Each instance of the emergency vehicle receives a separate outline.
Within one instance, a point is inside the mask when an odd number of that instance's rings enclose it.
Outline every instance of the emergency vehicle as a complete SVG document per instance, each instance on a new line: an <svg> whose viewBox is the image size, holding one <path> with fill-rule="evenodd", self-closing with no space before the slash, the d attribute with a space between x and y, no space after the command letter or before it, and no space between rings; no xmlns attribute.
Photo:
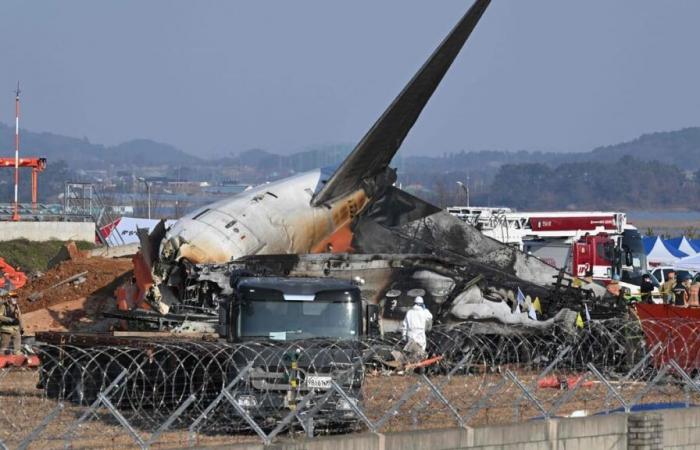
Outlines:
<svg viewBox="0 0 700 450"><path fill-rule="evenodd" d="M454 206L446 208L448 212L480 230L483 234L506 244L516 246L522 251L535 256L558 268L564 268L567 272L579 277L584 277L589 273L595 280L608 281L617 275L623 282L637 285L641 284L641 276L646 270L646 255L644 251L641 236L635 227L627 223L626 213L617 212L559 211L535 212L516 212L508 208L495 208Z"/></svg>

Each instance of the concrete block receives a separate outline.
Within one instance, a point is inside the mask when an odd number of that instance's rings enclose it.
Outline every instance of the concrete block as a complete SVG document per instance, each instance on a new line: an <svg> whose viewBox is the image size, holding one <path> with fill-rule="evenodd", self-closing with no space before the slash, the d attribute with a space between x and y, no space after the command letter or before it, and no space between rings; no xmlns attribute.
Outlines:
<svg viewBox="0 0 700 450"><path fill-rule="evenodd" d="M366 450L382 450L380 444L382 436L372 433L362 433L339 436L318 437L311 439L304 439L297 441L285 441L260 448L267 450ZM249 450L247 449L242 449L232 446L231 450ZM384 447L388 450L390 447Z"/></svg>
<svg viewBox="0 0 700 450"><path fill-rule="evenodd" d="M433 429L391 433L384 435L385 444L385 450L401 449L410 450L435 449L436 450L466 448L470 442L470 430L459 428L453 428L449 429Z"/></svg>
<svg viewBox="0 0 700 450"><path fill-rule="evenodd" d="M479 428L474 428L474 446L513 444L529 442L543 442L547 441L548 425L547 421L533 421L513 425L495 426Z"/></svg>
<svg viewBox="0 0 700 450"><path fill-rule="evenodd" d="M610 415L592 416L583 418L561 419L558 426L558 435L559 439L563 439L593 436L627 434L627 416L624 414L614 414Z"/></svg>
<svg viewBox="0 0 700 450"><path fill-rule="evenodd" d="M663 424L664 430L676 429L680 429L700 426L700 408L686 408L682 409L666 410L662 413L663 418Z"/></svg>
<svg viewBox="0 0 700 450"><path fill-rule="evenodd" d="M208 450L265 450L265 446L261 443L260 444L252 443L244 443L240 444L224 445L220 445L201 447L196 448L205 448Z"/></svg>

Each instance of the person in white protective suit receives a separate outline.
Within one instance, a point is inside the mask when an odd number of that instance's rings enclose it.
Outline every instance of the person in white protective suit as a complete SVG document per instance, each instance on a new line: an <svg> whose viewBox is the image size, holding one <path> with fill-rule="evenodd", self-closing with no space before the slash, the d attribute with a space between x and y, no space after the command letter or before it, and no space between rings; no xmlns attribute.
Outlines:
<svg viewBox="0 0 700 450"><path fill-rule="evenodd" d="M403 338L408 340L403 350L407 353L418 358L422 358L426 356L426 331L430 329L432 325L433 316L425 306L422 296L417 296L414 301L414 305L406 314L401 327Z"/></svg>

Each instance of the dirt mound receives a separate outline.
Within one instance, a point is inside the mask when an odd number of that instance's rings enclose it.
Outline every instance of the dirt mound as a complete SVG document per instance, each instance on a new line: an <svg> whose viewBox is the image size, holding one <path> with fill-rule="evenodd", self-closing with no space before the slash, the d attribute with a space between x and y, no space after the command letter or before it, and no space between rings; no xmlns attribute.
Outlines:
<svg viewBox="0 0 700 450"><path fill-rule="evenodd" d="M65 260L46 272L39 278L29 281L25 287L18 291L21 310L25 313L45 309L58 304L92 296L112 297L116 287L131 275L132 264L130 259L110 259L95 257L91 258ZM77 284L70 282L57 287L51 287L58 283L86 271L85 281ZM30 295L42 293L36 301L30 301Z"/></svg>

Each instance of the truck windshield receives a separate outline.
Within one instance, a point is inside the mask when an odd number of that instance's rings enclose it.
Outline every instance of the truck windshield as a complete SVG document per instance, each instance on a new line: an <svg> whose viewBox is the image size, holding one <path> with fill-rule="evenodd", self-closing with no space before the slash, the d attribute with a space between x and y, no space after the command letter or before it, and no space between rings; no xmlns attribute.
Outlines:
<svg viewBox="0 0 700 450"><path fill-rule="evenodd" d="M646 256L641 237L638 231L634 229L625 229L622 234L622 240L621 244L623 252L629 252L632 260L632 264L631 267L626 267L626 269L631 271L634 275L638 275L646 271L647 265Z"/></svg>
<svg viewBox="0 0 700 450"><path fill-rule="evenodd" d="M258 337L284 341L319 337L326 338L355 339L359 337L360 325L360 306L359 297L348 291L327 292L319 293L314 300L286 300L277 295L266 295L258 290L258 292L243 294L237 321L238 335L242 338Z"/></svg>

